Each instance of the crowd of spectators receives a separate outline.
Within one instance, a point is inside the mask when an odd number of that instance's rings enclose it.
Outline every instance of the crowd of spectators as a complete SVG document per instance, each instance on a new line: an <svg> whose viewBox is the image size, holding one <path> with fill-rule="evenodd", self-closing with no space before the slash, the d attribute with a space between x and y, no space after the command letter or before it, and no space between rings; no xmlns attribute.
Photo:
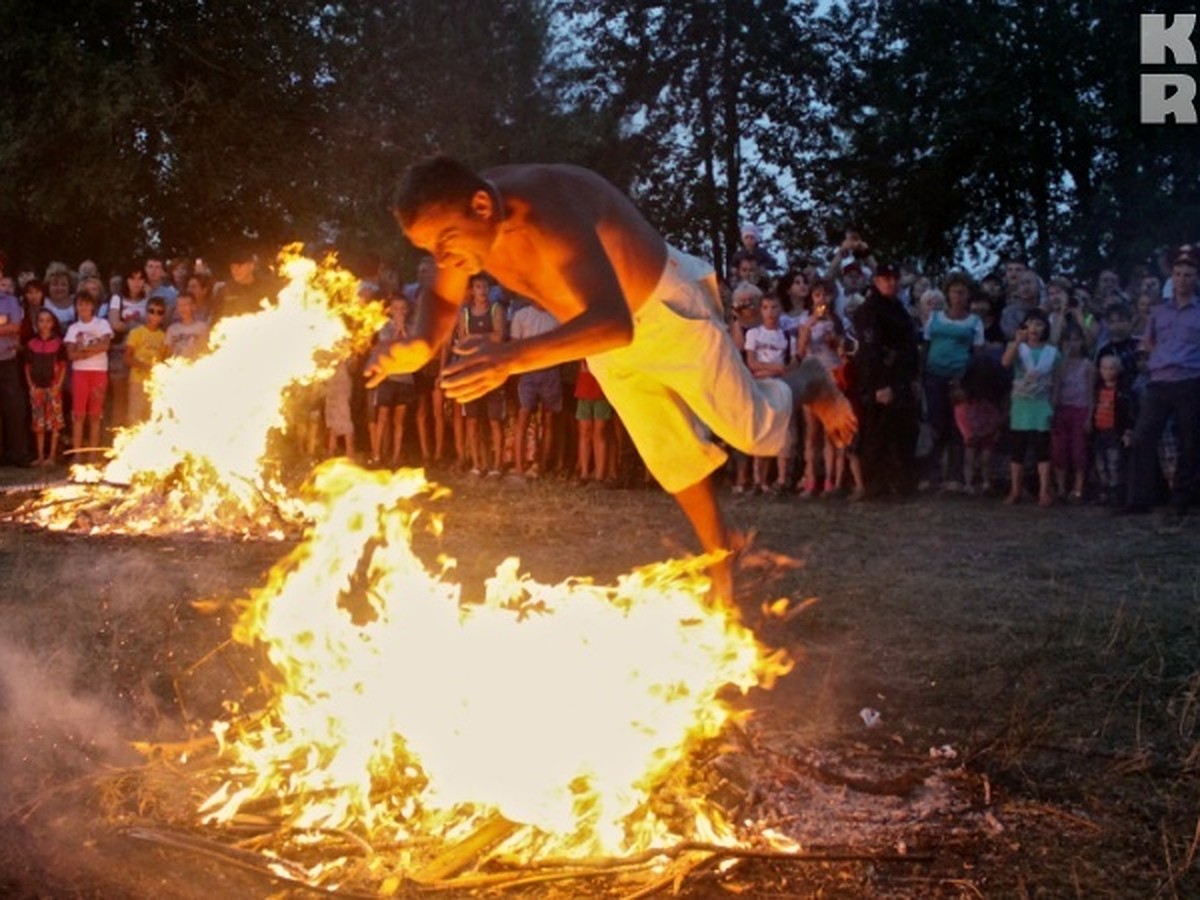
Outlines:
<svg viewBox="0 0 1200 900"><path fill-rule="evenodd" d="M755 378L774 378L811 356L823 364L851 402L859 421L859 434L848 448L833 445L812 415L797 419L788 447L778 458L750 459L732 451L727 473L729 489L738 495L861 500L910 497L921 492L994 496L1008 503L1104 503L1135 514L1169 498L1173 512L1183 513L1195 497L1200 421L1200 305L1196 293L1197 253L1186 244L1161 262L1123 273L1107 268L1089 280L1036 271L1015 251L978 281L961 270L935 275L878 257L857 232L850 231L827 260L807 260L784 270L761 244L758 228L746 225L721 293L730 335ZM552 474L603 485L641 485L648 480L610 404L583 362L520 375L490 395L460 406L441 395L437 371L454 357L457 340L475 334L497 341L526 339L556 326L554 319L532 301L507 294L482 273L472 280L453 339L426 368L365 389L362 373L376 353L408 333L418 292L432 283L433 260L423 258L411 284L374 257L362 268L361 300L382 303L389 317L370 354L342 362L303 418L311 426L304 447L314 457L342 453L371 466L421 465L486 478L532 479ZM49 263L44 272L0 273L0 393L4 465L52 465L68 447L75 458L99 451L113 428L134 425L148 414L144 385L151 367L168 356L204 353L209 328L219 317L251 311L274 284L251 253L233 257L222 281L201 260L146 258L104 282L95 263Z"/></svg>

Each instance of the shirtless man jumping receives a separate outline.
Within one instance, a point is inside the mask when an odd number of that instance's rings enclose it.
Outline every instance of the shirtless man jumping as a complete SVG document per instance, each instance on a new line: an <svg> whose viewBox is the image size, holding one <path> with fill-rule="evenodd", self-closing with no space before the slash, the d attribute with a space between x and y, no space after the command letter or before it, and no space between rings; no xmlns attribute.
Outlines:
<svg viewBox="0 0 1200 900"><path fill-rule="evenodd" d="M731 544L710 477L727 455L708 439L708 427L733 447L752 455L774 456L782 452L796 403L807 404L839 445L851 439L857 425L850 407L819 362L813 359L789 371L784 380L755 380L739 356L724 325L713 267L670 247L625 195L595 173L569 165L509 165L477 173L443 156L414 166L400 180L392 211L408 240L434 255L438 270L433 290L419 297L417 323L408 340L397 344L366 372L370 384L420 368L453 332L470 275L484 270L510 290L534 298L562 324L537 337L504 343L475 341L455 347L462 358L442 371L445 394L465 403L502 385L510 375L586 358L652 474L679 503L706 553L730 550ZM728 556L711 569L715 596L732 601L732 567Z"/></svg>

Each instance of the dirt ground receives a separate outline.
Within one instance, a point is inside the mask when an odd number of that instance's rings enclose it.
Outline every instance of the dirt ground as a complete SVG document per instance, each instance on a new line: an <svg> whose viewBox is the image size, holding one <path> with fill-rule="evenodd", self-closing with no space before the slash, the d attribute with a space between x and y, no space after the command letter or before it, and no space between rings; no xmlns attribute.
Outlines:
<svg viewBox="0 0 1200 900"><path fill-rule="evenodd" d="M846 853L855 860L802 864L757 859L683 880L682 896L825 897L1200 897L1200 521L1167 528L1153 518L1114 519L1094 508L1005 508L993 499L923 498L909 503L873 504L726 497L735 523L757 531L752 562L776 553L801 560L802 566L743 567L738 599L765 641L790 650L798 665L775 689L745 698L754 714L720 764L732 773L739 815L797 838L806 850ZM256 677L245 656L227 650L230 614L201 614L191 601L236 599L258 585L288 544L49 534L8 522L0 525L0 763L0 895L22 897L211 897L301 896L261 877L183 849L148 844L105 817L89 785L96 773L138 763L127 741L184 739ZM542 582L585 574L607 581L633 567L694 549L682 517L660 491L586 489L550 479L525 485L451 478L442 550L457 558L463 584L478 584L508 555ZM761 604L783 596L815 600L787 622L761 620Z"/></svg>

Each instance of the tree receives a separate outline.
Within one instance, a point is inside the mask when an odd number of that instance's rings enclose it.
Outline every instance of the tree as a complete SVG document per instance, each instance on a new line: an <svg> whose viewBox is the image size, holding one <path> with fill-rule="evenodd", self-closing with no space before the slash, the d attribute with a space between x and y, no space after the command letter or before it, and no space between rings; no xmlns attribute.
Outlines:
<svg viewBox="0 0 1200 900"><path fill-rule="evenodd" d="M1108 260L1125 266L1143 258L1154 243L1182 239L1181 225L1189 211L1194 219L1199 181L1195 154L1183 147L1186 129L1151 129L1138 125L1136 86L1138 59L1136 16L1117 0L1065 0L1061 2L891 0L887 3L859 2L852 11L857 31L849 90L837 96L839 125L848 150L833 170L829 190L841 193L877 243L934 268L948 266L970 242L1015 243L1029 249L1043 271L1061 267L1091 270Z"/></svg>
<svg viewBox="0 0 1200 900"><path fill-rule="evenodd" d="M10 75L10 88L0 98L0 177L20 188L0 198L0 222L18 258L43 259L74 247L116 263L151 243L206 251L221 235L255 234L272 239L292 229L319 201L314 174L314 122L321 118L319 22L324 5L290 0L222 0L171 4L169 17L137 0L48 3L9 0L0 14L0 63Z"/></svg>
<svg viewBox="0 0 1200 900"><path fill-rule="evenodd" d="M711 0L655 2L578 1L564 3L564 12L588 38L577 66L587 101L607 109L622 122L621 140L598 166L612 180L630 189L652 218L674 241L697 250L704 247L722 269L737 245L741 219L754 219L775 224L790 238L813 233L804 223L807 180L806 155L822 145L822 112L817 102L826 86L828 44L810 0Z"/></svg>

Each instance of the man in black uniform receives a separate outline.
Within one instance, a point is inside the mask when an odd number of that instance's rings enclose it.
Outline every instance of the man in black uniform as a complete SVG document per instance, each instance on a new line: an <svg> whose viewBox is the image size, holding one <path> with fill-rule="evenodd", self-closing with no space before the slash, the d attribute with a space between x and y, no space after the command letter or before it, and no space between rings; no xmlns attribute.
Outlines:
<svg viewBox="0 0 1200 900"><path fill-rule="evenodd" d="M899 270L895 265L885 263L878 266L864 301L855 314L854 321L859 347L855 361L862 405L860 454L867 498L876 498L888 495L911 496L917 485L916 445L919 428L918 386L919 354L915 323L898 299Z"/></svg>

